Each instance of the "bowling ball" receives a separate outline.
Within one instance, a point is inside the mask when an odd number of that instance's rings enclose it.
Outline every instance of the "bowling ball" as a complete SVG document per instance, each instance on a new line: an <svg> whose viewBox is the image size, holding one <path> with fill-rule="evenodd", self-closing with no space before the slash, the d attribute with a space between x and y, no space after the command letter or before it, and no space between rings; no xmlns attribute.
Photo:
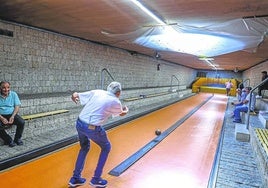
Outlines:
<svg viewBox="0 0 268 188"><path fill-rule="evenodd" d="M161 132L158 128L155 132L156 135L160 135L161 133Z"/></svg>

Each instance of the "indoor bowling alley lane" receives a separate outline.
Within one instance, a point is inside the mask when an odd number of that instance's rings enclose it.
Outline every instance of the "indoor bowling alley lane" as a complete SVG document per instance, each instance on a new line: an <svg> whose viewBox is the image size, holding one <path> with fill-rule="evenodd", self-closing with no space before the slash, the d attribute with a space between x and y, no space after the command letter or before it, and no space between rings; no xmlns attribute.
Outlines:
<svg viewBox="0 0 268 188"><path fill-rule="evenodd" d="M109 182L108 187L113 188L121 188L126 187L133 188L152 187L157 188L168 187L169 185L183 187L206 187L208 180L218 142L225 111L227 101L227 97L223 95L215 95L194 114L169 135L161 142L119 176L108 175L109 171L126 159L156 137L155 130L159 129L163 132L183 117L202 102L212 95L203 93L194 96L169 106L137 119L121 125L107 132L112 144L112 149L104 170L103 178L106 178ZM73 170L74 165L79 148L79 144L77 143L70 146L13 168L7 170L0 173L0 178L6 181L1 181L1 186L6 188L13 187L23 188L36 187L41 188L45 187L58 188L68 187L68 182ZM93 143L90 153L89 152L83 173L83 177L87 178L87 183L81 187L90 187L88 183L93 173L99 153L99 148Z"/></svg>
<svg viewBox="0 0 268 188"><path fill-rule="evenodd" d="M215 96L203 106L192 116L181 125L165 139L132 166L125 172L118 177L110 177L110 185L113 187L124 187L117 185L122 182L127 182L128 187L133 188L143 187L150 188L178 187L193 188L203 188L207 187L212 166L220 135L223 122L224 114L226 107L226 103L225 96Z"/></svg>

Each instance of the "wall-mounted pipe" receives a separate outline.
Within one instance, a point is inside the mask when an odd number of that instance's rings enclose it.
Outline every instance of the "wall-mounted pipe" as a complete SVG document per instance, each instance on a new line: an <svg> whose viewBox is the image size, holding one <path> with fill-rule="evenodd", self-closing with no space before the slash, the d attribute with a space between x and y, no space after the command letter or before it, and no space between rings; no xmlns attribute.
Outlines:
<svg viewBox="0 0 268 188"><path fill-rule="evenodd" d="M104 80L105 76L104 73L107 73L114 82L116 80L114 78L109 71L105 68L104 67L101 71L101 89L104 89Z"/></svg>
<svg viewBox="0 0 268 188"><path fill-rule="evenodd" d="M171 82L170 91L172 91L173 83L173 79L176 79L178 82L178 92L179 90L179 79L174 75L172 75L171 78Z"/></svg>

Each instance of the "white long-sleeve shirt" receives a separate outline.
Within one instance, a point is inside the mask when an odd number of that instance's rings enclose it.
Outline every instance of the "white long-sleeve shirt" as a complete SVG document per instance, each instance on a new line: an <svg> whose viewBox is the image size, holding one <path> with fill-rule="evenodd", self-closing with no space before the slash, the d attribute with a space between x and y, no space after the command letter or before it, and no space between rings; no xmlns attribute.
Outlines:
<svg viewBox="0 0 268 188"><path fill-rule="evenodd" d="M256 96L252 93L252 97L250 98L250 93L248 93L245 99L247 102L246 104L243 104L243 106L249 107L250 100L251 100L251 105L250 110L254 111L255 107L256 100Z"/></svg>

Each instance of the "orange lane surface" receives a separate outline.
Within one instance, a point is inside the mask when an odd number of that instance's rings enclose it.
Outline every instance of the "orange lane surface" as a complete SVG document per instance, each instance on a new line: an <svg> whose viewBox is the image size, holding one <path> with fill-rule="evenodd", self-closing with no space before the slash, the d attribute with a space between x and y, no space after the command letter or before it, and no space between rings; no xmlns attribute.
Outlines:
<svg viewBox="0 0 268 188"><path fill-rule="evenodd" d="M122 188L127 186L129 188L162 188L172 186L190 188L207 187L209 176L217 147L226 107L227 99L226 95L215 95L193 115L154 148L118 177L109 175L108 172L142 147L152 140L156 136L153 132L157 129L164 131L209 97L212 94L200 94L194 96L122 125L108 131L108 135L112 144L112 149L105 167L103 177L109 181L108 187L113 188ZM7 170L0 173L1 183L1 187L10 188L66 188L71 175L79 148L79 144L77 143L34 160ZM93 143L82 175L87 179L87 183L80 188L90 187L88 183L93 173L100 149Z"/></svg>

